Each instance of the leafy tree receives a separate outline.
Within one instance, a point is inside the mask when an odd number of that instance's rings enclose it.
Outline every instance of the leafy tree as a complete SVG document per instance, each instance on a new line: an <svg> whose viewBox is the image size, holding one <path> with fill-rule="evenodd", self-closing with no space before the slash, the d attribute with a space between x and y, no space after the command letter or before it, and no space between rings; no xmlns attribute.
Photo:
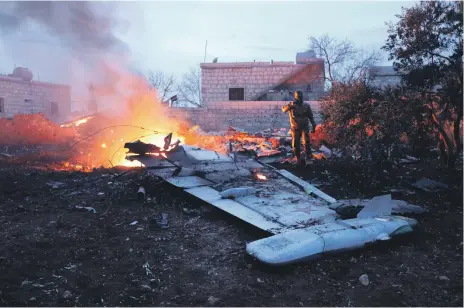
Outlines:
<svg viewBox="0 0 464 308"><path fill-rule="evenodd" d="M430 122L434 127L438 135L440 150L445 163L449 166L453 166L457 153L461 150L460 137L460 124L462 120L463 104L463 2L431 1L423 1L410 8L403 8L401 14L396 16L400 19L395 23L389 23L389 34L383 49L389 52L389 59L394 61L394 68L402 74L404 85L408 90L414 92L414 97L410 100L423 107Z"/></svg>

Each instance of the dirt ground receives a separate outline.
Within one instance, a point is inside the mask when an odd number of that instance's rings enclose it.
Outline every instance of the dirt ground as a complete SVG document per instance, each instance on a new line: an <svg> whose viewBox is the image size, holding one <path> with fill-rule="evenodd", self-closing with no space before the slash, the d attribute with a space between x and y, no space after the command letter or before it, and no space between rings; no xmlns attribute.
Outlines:
<svg viewBox="0 0 464 308"><path fill-rule="evenodd" d="M353 252L329 256L303 264L274 268L261 265L245 254L245 243L267 236L267 234L187 196L183 192L153 178L147 178L136 172L124 173L120 170L100 169L89 173L56 171L37 168L37 164L23 165L0 162L0 305L5 306L463 306L463 203L462 168L452 172L435 168L435 163L423 163L407 166L384 165L380 166L352 162L318 161L306 168L286 167L299 176L328 184L318 187L335 198L367 198L386 193L393 188L407 188L407 192L394 193L392 197L425 207L427 211L417 217L420 224L414 233ZM406 183L424 176L448 184L452 188L446 192L432 193L413 189ZM138 201L136 193L140 183L146 184L149 200ZM169 229L160 229L155 220L162 213L168 213ZM361 284L358 277L367 273L370 283L366 286ZM96 212L80 209L75 206L93 207Z"/></svg>

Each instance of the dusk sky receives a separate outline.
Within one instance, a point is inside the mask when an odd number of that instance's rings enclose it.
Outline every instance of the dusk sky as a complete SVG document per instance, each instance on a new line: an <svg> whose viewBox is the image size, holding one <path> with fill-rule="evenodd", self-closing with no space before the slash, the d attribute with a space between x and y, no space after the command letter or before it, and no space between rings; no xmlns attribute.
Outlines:
<svg viewBox="0 0 464 308"><path fill-rule="evenodd" d="M349 38L359 47L367 49L379 49L384 43L387 33L385 22L396 20L395 15L401 13L401 7L411 7L414 2L396 1L289 1L282 2L270 1L237 1L233 2L219 1L173 1L165 2L156 1L152 2L118 2L118 15L123 21L119 23L116 29L122 39L130 48L132 61L137 69L144 73L149 69L173 73L179 76L190 68L204 61L205 41L208 40L206 61L211 62L215 56L220 62L251 61L294 61L296 53L307 49L308 35L318 36L326 33L340 39ZM56 82L67 82L67 75L72 73L68 69L70 61L64 48L59 46L52 38L43 31L23 29L21 33L13 36L3 35L0 47L0 73L10 73L15 65L29 67L40 80ZM386 54L383 65L389 64Z"/></svg>

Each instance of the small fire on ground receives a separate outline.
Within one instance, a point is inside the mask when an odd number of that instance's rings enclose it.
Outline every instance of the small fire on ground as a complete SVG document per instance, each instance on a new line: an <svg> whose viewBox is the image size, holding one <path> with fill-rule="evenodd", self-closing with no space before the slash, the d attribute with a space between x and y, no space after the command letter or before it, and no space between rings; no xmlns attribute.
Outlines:
<svg viewBox="0 0 464 308"><path fill-rule="evenodd" d="M267 177L265 175L258 173L257 172L256 177L260 180L267 180Z"/></svg>

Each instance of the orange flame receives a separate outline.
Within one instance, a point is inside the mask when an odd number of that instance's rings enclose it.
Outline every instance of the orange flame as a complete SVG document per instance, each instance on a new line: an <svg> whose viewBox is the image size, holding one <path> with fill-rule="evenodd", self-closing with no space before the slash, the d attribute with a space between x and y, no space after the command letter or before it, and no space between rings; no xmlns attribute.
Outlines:
<svg viewBox="0 0 464 308"><path fill-rule="evenodd" d="M263 175L258 173L259 174L256 174L258 179L263 180L267 180L267 177Z"/></svg>
<svg viewBox="0 0 464 308"><path fill-rule="evenodd" d="M73 125L77 127L78 126L82 124L87 123L89 119L93 118L93 116L92 116L90 117L89 117L82 119L66 124L63 124L59 126L62 127L69 127L73 126Z"/></svg>

